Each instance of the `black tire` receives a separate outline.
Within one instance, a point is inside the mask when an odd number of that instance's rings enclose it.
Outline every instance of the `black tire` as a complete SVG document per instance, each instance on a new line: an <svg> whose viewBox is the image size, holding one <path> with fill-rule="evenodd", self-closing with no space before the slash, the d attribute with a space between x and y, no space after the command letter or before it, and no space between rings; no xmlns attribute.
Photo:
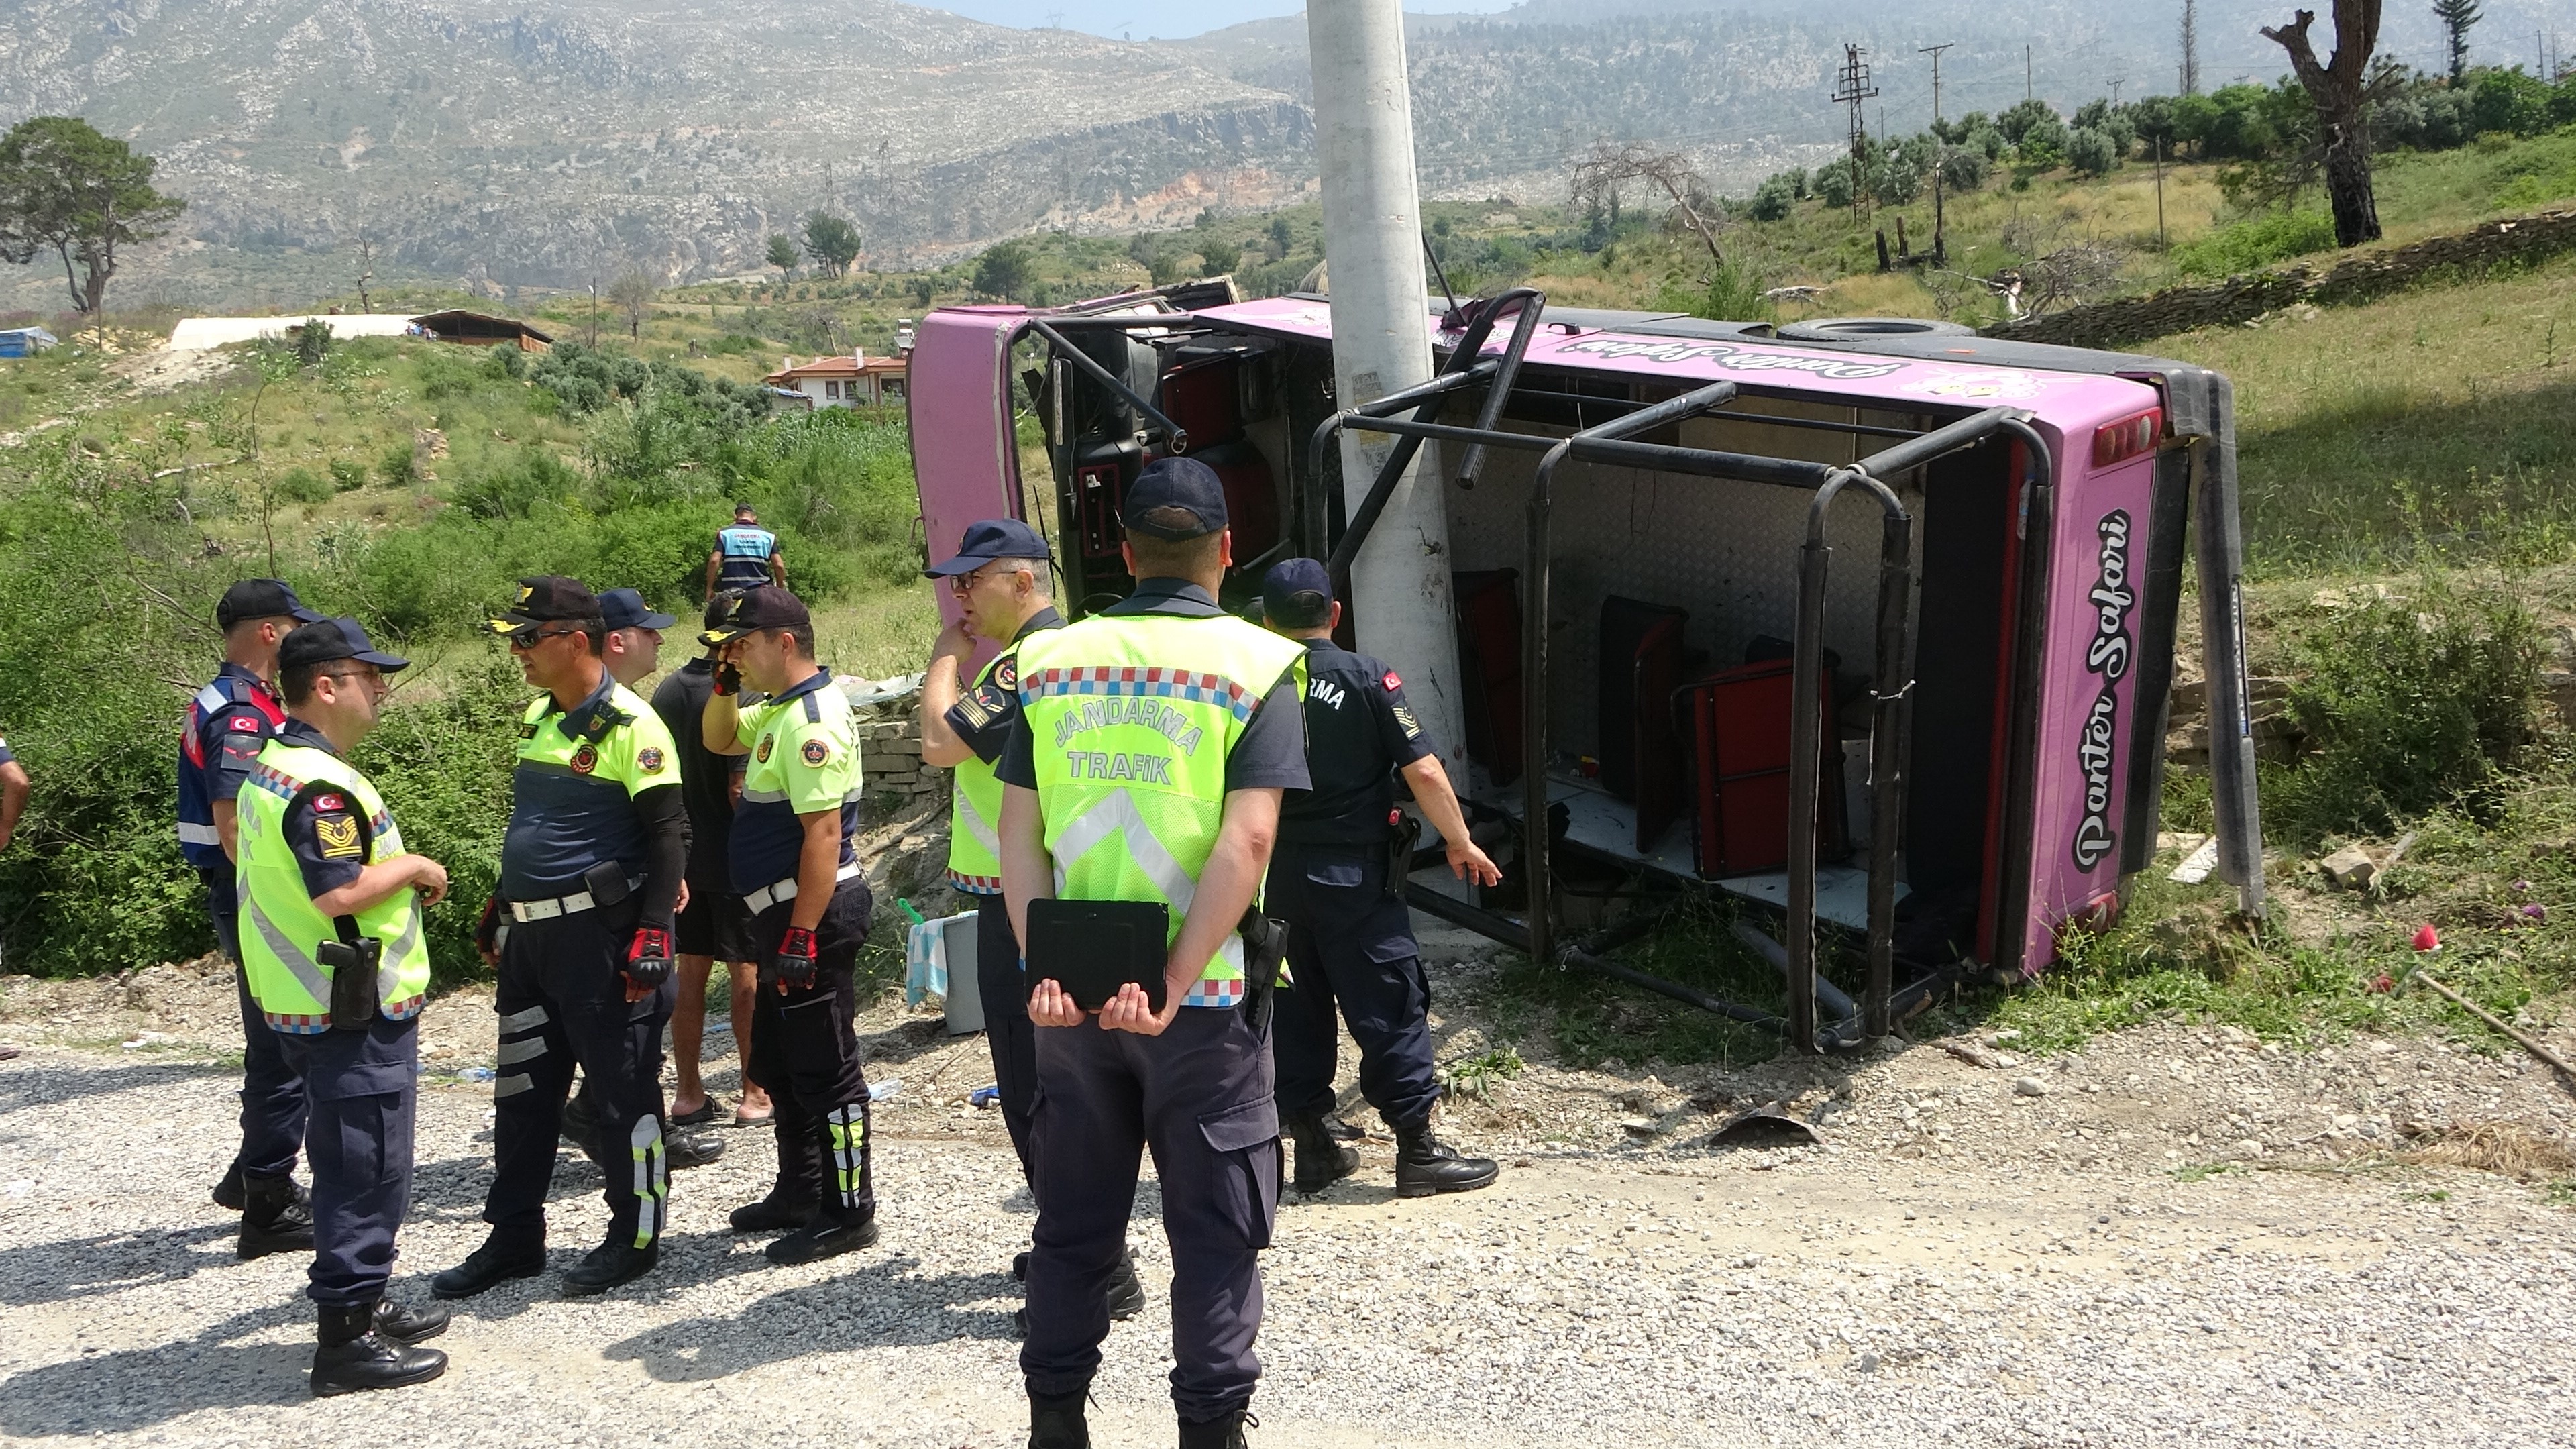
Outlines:
<svg viewBox="0 0 2576 1449"><path fill-rule="evenodd" d="M1930 319L1879 317L1815 319L1781 325L1776 333L1781 340L1858 342L1893 335L1975 335L1973 328L1957 323Z"/></svg>

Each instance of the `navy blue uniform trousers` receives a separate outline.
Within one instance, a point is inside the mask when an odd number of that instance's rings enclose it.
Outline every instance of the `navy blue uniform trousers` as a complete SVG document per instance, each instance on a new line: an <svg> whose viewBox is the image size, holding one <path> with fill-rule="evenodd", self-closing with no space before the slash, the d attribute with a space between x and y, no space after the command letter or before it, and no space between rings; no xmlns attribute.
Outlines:
<svg viewBox="0 0 2576 1449"><path fill-rule="evenodd" d="M308 1102L305 1148L312 1173L311 1202L316 1248L307 1294L319 1304L336 1307L364 1306L383 1297L396 1255L395 1238L407 1211L413 1177L417 1066L417 1017L397 1022L378 1017L366 1033L334 1030L312 1035L289 1035L258 1026L297 1074Z"/></svg>
<svg viewBox="0 0 2576 1449"><path fill-rule="evenodd" d="M279 1177L291 1174L306 1130L307 1097L300 1075L248 992L246 973L240 970L239 907L231 875L200 871L209 891L209 912L222 951L236 965L237 997L243 1023L245 1047L240 1117L241 1141L234 1164L247 1176Z"/></svg>
<svg viewBox="0 0 2576 1449"><path fill-rule="evenodd" d="M1270 1243L1282 1159L1267 1031L1256 1032L1240 1009L1183 1007L1160 1037L1101 1029L1096 1023L1036 1029L1037 1089L1033 1121L1036 1156L1046 1166L1032 1184L1039 1211L1027 1284L1028 1333L1020 1358L1030 1394L1054 1397L1084 1392L1098 1366L1109 1323L1105 1288L1121 1261L1143 1150L1153 1151L1172 1259L1173 1399L1182 1420L1211 1421L1249 1404L1261 1371L1254 1344L1264 1304L1257 1254Z"/></svg>
<svg viewBox="0 0 2576 1449"><path fill-rule="evenodd" d="M1360 1050L1362 1095L1392 1127L1426 1122L1440 1097L1427 1021L1428 988L1405 904L1385 891L1385 853L1358 847L1303 845L1282 841L1275 850L1265 889L1265 910L1288 924L1290 987L1276 992L1275 1033L1280 1108L1290 1115L1330 1111L1338 1045L1335 1005Z"/></svg>
<svg viewBox="0 0 2576 1449"><path fill-rule="evenodd" d="M847 1215L874 1216L870 1093L855 1032L855 963L872 919L872 895L862 878L840 882L815 931L816 979L812 987L780 991L774 980L780 945L792 917L793 899L771 905L750 926L763 973L755 994L751 1055L745 1069L772 1094L781 1195L803 1201L821 1201Z"/></svg>
<svg viewBox="0 0 2576 1449"><path fill-rule="evenodd" d="M979 993L1003 1121L1027 1179L1035 1180L1031 1117L1036 1091L1036 1028L1027 1015L1028 985L1003 895L978 896L977 968Z"/></svg>
<svg viewBox="0 0 2576 1449"><path fill-rule="evenodd" d="M665 1224L667 1185L660 1021L668 1017L671 983L637 1003L626 1002L621 964L641 906L630 901L541 921L512 923L502 947L494 1003L501 1020L495 1095L495 1177L482 1215L501 1239L516 1244L542 1244L564 1106L577 1062L599 1124L589 1153L605 1165L605 1198L610 1211L609 1239L646 1247L657 1240Z"/></svg>

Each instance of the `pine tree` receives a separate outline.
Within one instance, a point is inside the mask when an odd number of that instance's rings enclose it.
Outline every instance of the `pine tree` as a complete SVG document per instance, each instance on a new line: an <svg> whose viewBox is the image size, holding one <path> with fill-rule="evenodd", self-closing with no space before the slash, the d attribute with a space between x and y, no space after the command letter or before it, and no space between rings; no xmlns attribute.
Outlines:
<svg viewBox="0 0 2576 1449"><path fill-rule="evenodd" d="M2468 32L2482 17L2479 0L2432 0L2432 8L2446 34L2450 55L2449 76L2455 85L2464 80L2468 55Z"/></svg>

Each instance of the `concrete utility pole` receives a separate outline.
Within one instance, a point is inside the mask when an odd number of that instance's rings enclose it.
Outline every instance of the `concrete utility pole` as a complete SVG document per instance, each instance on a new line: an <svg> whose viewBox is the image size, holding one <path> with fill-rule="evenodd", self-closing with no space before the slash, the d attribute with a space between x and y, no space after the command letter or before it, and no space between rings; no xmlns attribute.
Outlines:
<svg viewBox="0 0 2576 1449"><path fill-rule="evenodd" d="M1935 231L1933 245L1933 258L1936 265L1946 263L1945 218L1945 179L1947 142L1941 138L1940 67L1942 54L1956 42L1946 42L1938 45L1920 48L1918 52L1930 56L1932 63L1932 111L1936 144L1933 186L1935 201Z"/></svg>
<svg viewBox="0 0 2576 1449"><path fill-rule="evenodd" d="M1401 0L1310 0L1307 11L1338 404L1349 408L1430 379L1433 371ZM1349 605L1359 647L1388 661L1404 679L1415 711L1455 775L1465 767L1447 519L1438 470L1419 459L1398 485L1351 568ZM1356 512L1393 443L1389 436L1346 430L1340 440L1345 507Z"/></svg>

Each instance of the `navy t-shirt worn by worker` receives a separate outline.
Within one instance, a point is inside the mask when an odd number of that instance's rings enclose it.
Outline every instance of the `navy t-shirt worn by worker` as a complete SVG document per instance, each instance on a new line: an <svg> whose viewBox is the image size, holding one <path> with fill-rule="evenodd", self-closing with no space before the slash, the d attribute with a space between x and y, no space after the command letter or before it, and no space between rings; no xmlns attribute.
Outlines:
<svg viewBox="0 0 2576 1449"><path fill-rule="evenodd" d="M1400 676L1382 661L1337 647L1329 638L1306 641L1308 682L1304 713L1313 788L1286 794L1282 804L1280 838L1287 843L1374 846L1388 839L1389 817L1394 808L1394 771L1436 753L1406 701Z"/></svg>
<svg viewBox="0 0 2576 1449"><path fill-rule="evenodd" d="M531 702L523 718L513 783L513 809L502 849L501 896L510 901L543 900L579 891L583 874L604 860L624 864L630 879L645 875L647 862L646 826L634 799L649 789L678 786L682 768L669 730L648 704L605 674L598 688L568 711L559 707L549 693Z"/></svg>

